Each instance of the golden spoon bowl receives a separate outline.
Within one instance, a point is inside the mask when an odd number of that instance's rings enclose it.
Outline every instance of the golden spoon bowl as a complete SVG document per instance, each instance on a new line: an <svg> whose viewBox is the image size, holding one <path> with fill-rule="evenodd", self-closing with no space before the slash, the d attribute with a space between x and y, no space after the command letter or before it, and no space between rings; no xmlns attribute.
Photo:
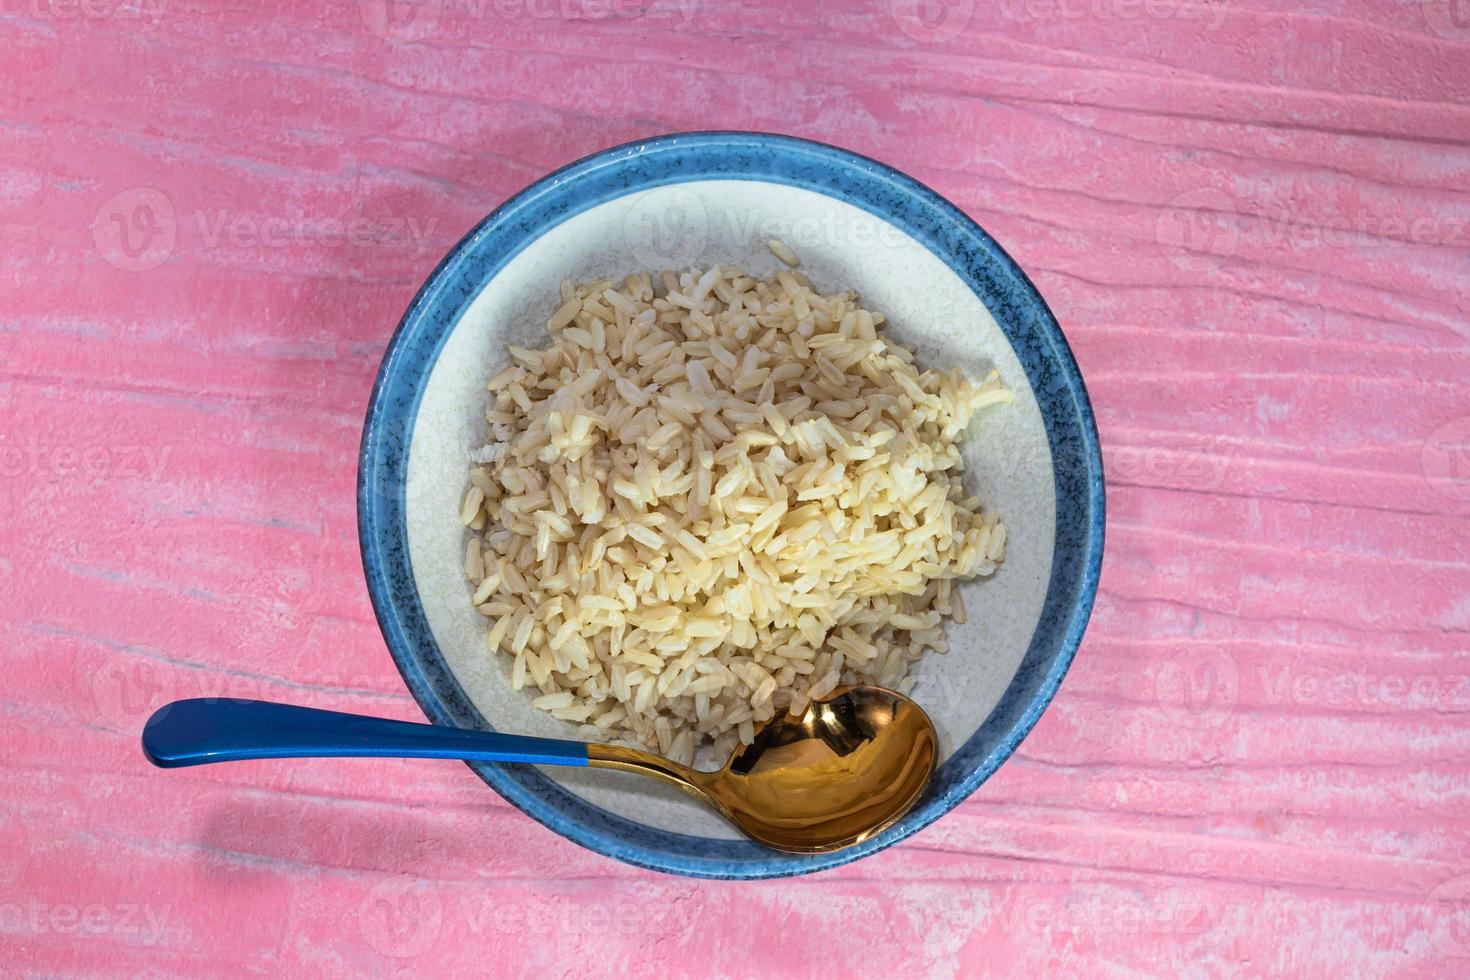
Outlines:
<svg viewBox="0 0 1470 980"><path fill-rule="evenodd" d="M827 852L863 842L892 825L919 800L933 773L937 754L937 736L930 718L915 702L896 692L872 686L850 686L811 703L801 715L779 714L759 729L751 745L739 748L723 768L712 772L696 770L652 754L620 746L592 745L587 749L590 766L639 772L675 785L714 806L747 836L778 850L803 853Z"/></svg>

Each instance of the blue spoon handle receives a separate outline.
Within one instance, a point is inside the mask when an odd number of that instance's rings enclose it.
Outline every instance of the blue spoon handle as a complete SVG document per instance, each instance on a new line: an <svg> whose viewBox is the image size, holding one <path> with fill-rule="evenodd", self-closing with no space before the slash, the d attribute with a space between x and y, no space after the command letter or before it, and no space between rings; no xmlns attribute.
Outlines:
<svg viewBox="0 0 1470 980"><path fill-rule="evenodd" d="M145 755L157 766L171 768L227 761L271 758L344 757L449 758L501 762L588 766L588 746L583 743L412 723L263 701L224 699L192 699L173 702L156 711L143 729L142 744Z"/></svg>

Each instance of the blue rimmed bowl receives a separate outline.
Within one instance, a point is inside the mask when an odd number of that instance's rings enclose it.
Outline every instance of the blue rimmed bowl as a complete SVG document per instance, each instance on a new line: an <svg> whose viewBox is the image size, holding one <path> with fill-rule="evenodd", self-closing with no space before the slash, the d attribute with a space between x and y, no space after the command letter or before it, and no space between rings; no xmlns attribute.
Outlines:
<svg viewBox="0 0 1470 980"><path fill-rule="evenodd" d="M525 693L510 690L507 658L488 656L462 568L466 537L457 517L471 450L483 442L484 380L506 363L506 344L539 345L561 281L731 263L763 277L779 267L766 241L780 238L800 253L803 270L820 289L859 289L864 306L886 314L886 331L915 351L924 366L960 366L975 377L995 368L1016 395L1014 405L989 409L966 436L967 483L1008 526L1007 558L993 577L963 586L968 622L949 628L950 653L917 664L914 696L934 718L941 738L941 762L928 793L902 821L870 841L834 854L787 856L746 841L706 809L672 789L609 771L470 764L501 795L555 832L603 854L660 871L712 878L760 878L812 872L863 857L903 840L959 804L1014 751L1052 698L1078 647L1094 600L1103 546L1103 480L1098 441L1086 391L1065 339L1038 292L1005 252L953 204L891 167L828 145L767 134L714 132L666 136L609 149L553 172L505 203L453 248L417 294L388 346L368 409L359 472L359 531L369 591L388 646L412 694L434 723L575 738L573 728L533 710Z"/></svg>

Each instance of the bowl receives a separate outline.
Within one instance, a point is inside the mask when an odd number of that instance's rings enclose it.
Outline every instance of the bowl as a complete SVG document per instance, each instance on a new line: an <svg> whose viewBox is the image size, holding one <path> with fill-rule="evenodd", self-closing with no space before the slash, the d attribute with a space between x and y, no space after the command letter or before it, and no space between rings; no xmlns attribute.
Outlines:
<svg viewBox="0 0 1470 980"><path fill-rule="evenodd" d="M504 797L552 831L605 855L664 872L711 878L763 878L812 872L873 854L931 824L975 790L1014 751L1056 692L1081 639L1095 596L1103 545L1104 490L1097 434L1083 381L1056 320L1021 269L982 229L937 193L888 166L831 145L760 133L708 132L664 136L604 150L546 176L500 206L448 253L415 296L387 348L368 408L359 469L359 533L368 587L389 650L413 696L433 723L575 739L575 727L530 708L530 697L509 687L509 658L488 655L462 570L465 533L457 517L471 450L483 443L484 381L506 361L506 343L541 346L561 281L712 264L737 264L762 277L782 266L766 244L775 237L794 248L817 288L858 288L865 307L885 313L888 333L914 350L923 366L961 366L975 378L994 367L1016 395L1014 405L989 408L965 438L966 486L1000 514L1009 530L1006 559L992 578L963 585L968 621L949 630L950 653L928 656L916 666L913 696L932 716L940 733L940 764L925 797L893 828L849 849L815 856L777 853L742 838L712 812L671 788L611 771L470 763L472 769Z"/></svg>

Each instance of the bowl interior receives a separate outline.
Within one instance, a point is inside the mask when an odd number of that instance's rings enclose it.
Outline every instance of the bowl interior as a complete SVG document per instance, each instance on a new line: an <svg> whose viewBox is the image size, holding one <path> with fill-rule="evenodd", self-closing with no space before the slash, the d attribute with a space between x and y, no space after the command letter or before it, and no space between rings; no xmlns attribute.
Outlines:
<svg viewBox="0 0 1470 980"><path fill-rule="evenodd" d="M783 267L765 244L773 230L799 249L803 270L821 290L857 288L865 304L890 318L885 331L914 350L922 366L959 366L978 379L994 366L1016 395L1015 404L984 411L966 437L967 489L1000 513L1008 528L1007 558L993 577L962 586L969 619L949 628L950 653L928 656L916 666L914 696L937 723L943 762L979 728L1013 678L1040 616L1053 551L1055 496L1045 428L1027 377L1004 334L978 297L941 260L899 229L831 196L769 182L718 180L684 183L617 198L572 217L532 242L496 275L456 321L425 386L411 442L406 493L409 549L414 578L433 637L462 689L490 725L499 730L576 739L576 727L530 707L531 694L510 689L508 656L491 657L484 646L485 620L473 611L462 567L466 534L458 519L470 452L484 442L485 379L509 364L505 345L545 346L545 321L557 304L560 281L615 277L666 264L734 264L763 277ZM544 775L599 807L655 828L703 837L735 839L739 835L714 813L673 788L613 772L546 766Z"/></svg>
<svg viewBox="0 0 1470 980"><path fill-rule="evenodd" d="M969 485L1009 526L1006 560L994 577L963 588L970 622L950 629L950 654L928 656L917 668L915 695L939 724L943 760L925 797L897 825L860 845L827 855L781 855L744 840L688 799L616 774L476 764L471 767L510 801L555 831L600 852L643 866L702 877L749 878L804 873L850 861L901 840L951 809L1008 758L1048 704L1080 643L1096 590L1103 540L1103 490L1100 453L1086 392L1061 332L1035 289L1000 247L955 207L901 173L834 147L763 133L695 133L664 137L603 151L543 178L492 214L446 257L415 298L388 348L369 406L359 473L359 528L368 587L390 652L423 711L436 723L566 737L571 729L531 709L527 695L509 690L507 661L489 656L461 569L465 535L456 518L471 449L482 443L483 383L504 360L506 343L540 345L560 280L728 262L763 276L779 266L764 242L774 236L795 247L818 288L857 288L866 307L885 313L888 333L913 348L926 366L960 366L977 377L994 366L1017 396L1013 406L991 408L972 427L965 444Z"/></svg>

